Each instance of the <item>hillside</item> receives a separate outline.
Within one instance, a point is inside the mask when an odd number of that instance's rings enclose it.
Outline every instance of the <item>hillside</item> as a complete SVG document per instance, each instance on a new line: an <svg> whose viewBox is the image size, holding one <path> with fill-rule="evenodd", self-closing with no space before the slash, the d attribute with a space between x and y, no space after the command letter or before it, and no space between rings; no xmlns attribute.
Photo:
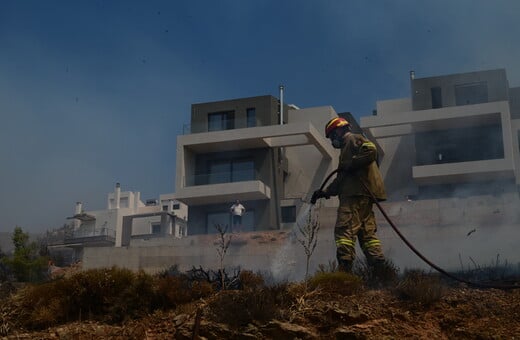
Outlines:
<svg viewBox="0 0 520 340"><path fill-rule="evenodd" d="M520 336L520 290L472 289L462 286L442 286L442 295L427 301L438 293L439 286L425 285L421 296L404 298L402 291L391 288L377 289L363 288L352 294L339 290L319 288L305 290L302 283L272 288L260 294L258 290L222 291L171 310L159 310L140 318L114 324L95 321L75 322L31 332L11 328L6 339L188 339L196 338L219 339L399 339L407 338L420 339L512 339ZM277 297L274 304L267 296L275 291Z"/></svg>

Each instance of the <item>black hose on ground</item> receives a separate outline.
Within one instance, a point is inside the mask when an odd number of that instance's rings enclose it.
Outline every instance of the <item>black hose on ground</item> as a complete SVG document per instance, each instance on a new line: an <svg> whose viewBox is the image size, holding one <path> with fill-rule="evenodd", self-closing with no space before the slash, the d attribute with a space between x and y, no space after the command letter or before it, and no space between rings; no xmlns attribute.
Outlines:
<svg viewBox="0 0 520 340"><path fill-rule="evenodd" d="M378 200L369 188L364 182L365 181L359 180L376 205L390 225L397 234L408 247L420 258L426 263L434 269L440 273L456 281L467 284L467 285L480 288L492 288L505 290L516 289L520 288L520 285L502 285L488 284L476 282L471 281L463 279L452 274L443 269L432 262L416 249L406 238L399 230L395 225L381 205ZM339 169L336 169L327 176L320 188L320 190L323 190L326 184L333 175L338 172Z"/></svg>

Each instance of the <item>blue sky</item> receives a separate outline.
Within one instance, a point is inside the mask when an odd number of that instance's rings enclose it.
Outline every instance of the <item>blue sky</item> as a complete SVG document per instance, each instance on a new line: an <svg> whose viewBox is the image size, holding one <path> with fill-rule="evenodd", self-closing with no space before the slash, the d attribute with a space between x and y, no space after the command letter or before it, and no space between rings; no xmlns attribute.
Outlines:
<svg viewBox="0 0 520 340"><path fill-rule="evenodd" d="M520 86L520 1L441 0L437 1L405 0L383 1L308 0L262 1L231 0L205 1L139 1L1 0L0 5L0 231L12 231L16 225L34 233L61 226L73 212L75 201L82 201L86 210L105 209L107 195L119 181L123 190L141 191L143 200L174 191L176 137L189 122L190 105L194 103L270 94L278 97L278 84L286 85L284 100L302 107L332 105L338 112L351 111L356 117L370 115L376 101L409 96L409 70L415 70L417 78L505 67L511 87Z"/></svg>

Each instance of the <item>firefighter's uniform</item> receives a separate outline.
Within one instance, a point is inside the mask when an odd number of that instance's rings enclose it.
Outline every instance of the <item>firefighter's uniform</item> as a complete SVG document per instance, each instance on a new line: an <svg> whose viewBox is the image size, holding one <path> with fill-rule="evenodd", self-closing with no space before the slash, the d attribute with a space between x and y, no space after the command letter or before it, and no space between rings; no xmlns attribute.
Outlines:
<svg viewBox="0 0 520 340"><path fill-rule="evenodd" d="M338 195L340 201L334 233L337 250L337 258L340 269L350 271L355 257L355 248L356 236L359 240L360 246L366 256L369 265L377 265L384 261L381 243L376 236L377 227L373 210L373 199L364 187L361 181L365 183L377 199L381 201L386 199L386 195L383 181L377 165L377 150L374 144L361 135L348 132L343 137L345 141L339 157L338 173L335 179L325 190L325 194L332 196Z"/></svg>

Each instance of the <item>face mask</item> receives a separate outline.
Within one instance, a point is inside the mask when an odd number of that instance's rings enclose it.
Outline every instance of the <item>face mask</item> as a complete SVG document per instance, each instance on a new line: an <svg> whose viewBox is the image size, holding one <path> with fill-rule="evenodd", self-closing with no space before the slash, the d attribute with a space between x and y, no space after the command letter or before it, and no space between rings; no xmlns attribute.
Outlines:
<svg viewBox="0 0 520 340"><path fill-rule="evenodd" d="M339 137L341 138L336 138L332 139L332 146L337 149L341 149L344 145L344 141L343 138Z"/></svg>

